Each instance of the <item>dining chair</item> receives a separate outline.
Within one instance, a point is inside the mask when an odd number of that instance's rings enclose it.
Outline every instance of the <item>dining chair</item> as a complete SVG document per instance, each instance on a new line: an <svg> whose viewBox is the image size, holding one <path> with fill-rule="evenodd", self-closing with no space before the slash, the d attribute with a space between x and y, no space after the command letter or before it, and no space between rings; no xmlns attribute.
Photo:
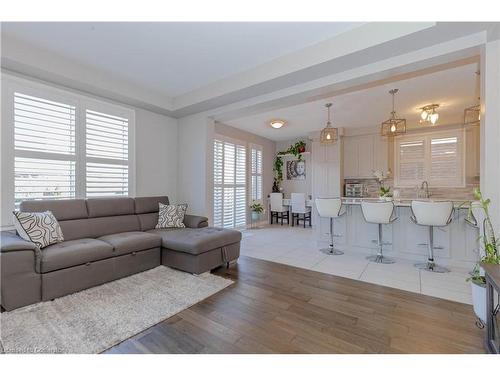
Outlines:
<svg viewBox="0 0 500 375"><path fill-rule="evenodd" d="M291 193L291 201L292 223L293 227L296 219L298 225L300 225L300 220L302 220L304 228L306 227L306 221L308 221L310 227L311 225L311 208L306 206L306 197L304 193Z"/></svg>
<svg viewBox="0 0 500 375"><path fill-rule="evenodd" d="M270 193L270 206L271 204L270 213L270 224L273 224L273 219L275 216L277 224L279 219L281 220L281 225L283 225L284 218L289 225L289 211L288 207L283 205L283 193Z"/></svg>

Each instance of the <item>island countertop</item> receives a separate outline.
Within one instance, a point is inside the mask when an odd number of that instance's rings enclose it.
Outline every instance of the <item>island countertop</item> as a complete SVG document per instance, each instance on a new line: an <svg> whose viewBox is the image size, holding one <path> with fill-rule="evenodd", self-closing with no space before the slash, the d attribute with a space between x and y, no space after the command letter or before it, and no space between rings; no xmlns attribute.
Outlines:
<svg viewBox="0 0 500 375"><path fill-rule="evenodd" d="M396 207L410 207L413 200L431 202L437 202L452 201L456 209L468 209L468 204L469 200L446 199L442 198L438 199L426 198L413 198L415 199L407 198L393 199L392 201ZM385 202L386 200L378 198L362 198L346 197L342 197L343 204L348 205L361 205L361 201L378 202Z"/></svg>

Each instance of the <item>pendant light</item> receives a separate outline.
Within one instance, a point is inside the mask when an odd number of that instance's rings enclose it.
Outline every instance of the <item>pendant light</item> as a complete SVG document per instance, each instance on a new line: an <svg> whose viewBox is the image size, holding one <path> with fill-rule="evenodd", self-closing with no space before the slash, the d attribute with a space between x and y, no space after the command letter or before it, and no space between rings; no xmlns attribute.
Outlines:
<svg viewBox="0 0 500 375"><path fill-rule="evenodd" d="M480 123L481 115L480 96L479 98L480 88L480 79L479 81L480 74L479 70L475 72L477 78L476 81L476 93L478 97L478 104L468 107L464 109L464 125L477 125Z"/></svg>
<svg viewBox="0 0 500 375"><path fill-rule="evenodd" d="M330 115L330 109L332 105L332 103L328 103L324 106L327 108L328 112L328 119L326 127L321 131L320 136L320 143L323 144L332 144L336 142L338 138L338 129L331 126Z"/></svg>
<svg viewBox="0 0 500 375"><path fill-rule="evenodd" d="M397 117L395 109L395 95L400 90L396 89L389 90L389 93L392 97L392 107L391 116L387 121L382 122L381 127L381 136L393 136L402 134L406 133L406 119L401 119Z"/></svg>

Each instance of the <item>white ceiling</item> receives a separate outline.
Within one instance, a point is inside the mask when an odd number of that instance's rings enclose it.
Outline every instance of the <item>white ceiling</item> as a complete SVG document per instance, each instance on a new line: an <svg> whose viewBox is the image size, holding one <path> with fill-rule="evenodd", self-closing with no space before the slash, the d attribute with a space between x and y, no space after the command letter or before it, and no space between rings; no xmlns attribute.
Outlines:
<svg viewBox="0 0 500 375"><path fill-rule="evenodd" d="M427 104L436 103L440 104L438 111L440 115L438 125L462 123L463 119L463 112L464 108L477 103L477 77L475 73L478 69L477 63L462 66L366 89L316 101L262 113L224 122L228 125L245 130L276 141L292 139L305 136L310 132L317 131L326 125L327 113L324 105L328 102L332 102L333 124L336 127L354 128L359 127L379 126L381 122L389 118L392 104L388 91L393 88L398 88L399 92L396 96L396 110L399 118L406 118L408 127L419 126L420 112L418 108ZM270 120L277 118L287 120L287 125L280 129L273 129L268 124Z"/></svg>
<svg viewBox="0 0 500 375"><path fill-rule="evenodd" d="M249 23L142 23L110 22L98 23L16 22L14 23L2 23L2 33L31 44L61 56L122 78L128 81L171 97L178 96L232 75L248 70L269 61L292 52L317 43L362 25L361 23L293 23Z"/></svg>

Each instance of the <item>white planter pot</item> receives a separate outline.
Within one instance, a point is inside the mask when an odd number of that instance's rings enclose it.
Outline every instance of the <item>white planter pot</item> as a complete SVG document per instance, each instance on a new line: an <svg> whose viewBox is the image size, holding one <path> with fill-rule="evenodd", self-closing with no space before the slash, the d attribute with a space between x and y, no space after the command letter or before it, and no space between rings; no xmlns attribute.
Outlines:
<svg viewBox="0 0 500 375"><path fill-rule="evenodd" d="M483 323L486 322L486 289L485 285L478 285L471 281L472 295L472 299L474 312L476 315Z"/></svg>
<svg viewBox="0 0 500 375"><path fill-rule="evenodd" d="M253 221L259 221L260 219L260 213L254 212L252 210L251 215L251 217Z"/></svg>

